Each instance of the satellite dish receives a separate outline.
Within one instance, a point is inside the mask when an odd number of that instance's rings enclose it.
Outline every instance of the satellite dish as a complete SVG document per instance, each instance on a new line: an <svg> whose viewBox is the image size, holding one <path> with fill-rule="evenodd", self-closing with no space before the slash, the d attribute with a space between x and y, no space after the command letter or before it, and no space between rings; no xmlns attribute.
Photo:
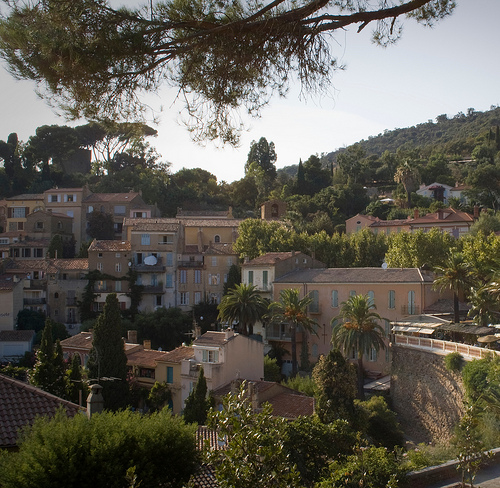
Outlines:
<svg viewBox="0 0 500 488"><path fill-rule="evenodd" d="M157 259L155 256L151 255L152 256L147 256L144 260L144 264L152 266L157 264Z"/></svg>
<svg viewBox="0 0 500 488"><path fill-rule="evenodd" d="M387 263L385 262L383 262L381 267L383 268L381 269L387 269L388 267Z"/></svg>
<svg viewBox="0 0 500 488"><path fill-rule="evenodd" d="M128 267L131 267L132 266L132 262L130 260L128 263Z"/></svg>

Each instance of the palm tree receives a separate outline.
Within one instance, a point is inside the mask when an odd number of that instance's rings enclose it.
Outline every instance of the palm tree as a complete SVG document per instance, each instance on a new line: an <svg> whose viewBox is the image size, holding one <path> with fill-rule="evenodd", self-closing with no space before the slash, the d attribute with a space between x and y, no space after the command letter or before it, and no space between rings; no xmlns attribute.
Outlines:
<svg viewBox="0 0 500 488"><path fill-rule="evenodd" d="M299 289L284 289L280 291L280 298L278 302L272 302L269 306L270 313L267 315L273 323L287 323L290 327L292 367L292 376L296 376L297 372L297 356L296 333L298 328L301 327L306 331L316 333L314 329L316 322L307 316L307 308L313 301L309 294L300 299L300 293Z"/></svg>
<svg viewBox="0 0 500 488"><path fill-rule="evenodd" d="M367 295L353 295L346 302L342 302L340 312L338 316L332 319L332 345L337 348L341 349L345 354L351 351L355 351L357 355L358 367L358 394L360 399L364 399L364 378L363 355L369 354L372 348L378 351L385 348L384 338L385 336L384 330L379 322L383 320L378 313L373 311L376 307L372 298Z"/></svg>
<svg viewBox="0 0 500 488"><path fill-rule="evenodd" d="M238 322L238 328L239 332L245 335L253 335L253 325L261 319L266 312L268 307L268 302L260 295L255 286L243 284L236 284L222 299L218 307L219 312L218 319L227 322L231 324L236 321Z"/></svg>
<svg viewBox="0 0 500 488"><path fill-rule="evenodd" d="M471 308L468 313L468 316L472 317L475 323L479 326L488 326L488 324L497 322L500 315L499 311L500 303L495 295L491 292L489 288L491 284L489 285L485 285L475 290L473 288L470 294L469 301Z"/></svg>
<svg viewBox="0 0 500 488"><path fill-rule="evenodd" d="M448 289L453 291L454 305L454 323L460 323L459 308L459 296L471 287L473 283L472 266L464 261L464 256L460 253L451 253L443 266L437 266L434 270L438 276L434 279L433 288L442 291Z"/></svg>
<svg viewBox="0 0 500 488"><path fill-rule="evenodd" d="M415 167L411 165L409 161L405 161L404 163L397 167L394 177L394 180L398 183L402 183L404 187L407 194L407 200L408 208L411 208L411 192L416 189L418 189L418 185L420 176L418 171Z"/></svg>

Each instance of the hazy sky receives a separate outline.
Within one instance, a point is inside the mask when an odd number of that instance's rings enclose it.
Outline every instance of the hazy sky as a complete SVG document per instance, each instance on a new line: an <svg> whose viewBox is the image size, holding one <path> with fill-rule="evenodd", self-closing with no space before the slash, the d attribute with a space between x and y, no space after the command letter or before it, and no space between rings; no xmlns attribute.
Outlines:
<svg viewBox="0 0 500 488"><path fill-rule="evenodd" d="M275 99L262 112L261 119L245 119L248 131L243 134L240 148L217 148L210 142L204 148L192 142L186 129L178 123L181 105L175 103L175 90L165 89L147 100L155 108L163 107L158 127L158 137L150 140L165 161L170 162L173 173L182 168L201 167L215 174L219 180L230 182L243 177L245 164L251 141L263 136L275 143L278 167L295 164L311 155L325 153L391 129L412 126L445 113L451 116L470 107L480 111L488 110L491 105L500 105L500 30L498 26L500 3L496 0L458 0L455 14L429 29L407 20L402 39L395 45L384 49L369 43L369 26L359 35L354 29L336 34L332 49L346 69L334 75L331 92L327 96L298 100L298 87L293 87L287 99ZM0 70L1 92L0 140L5 140L10 132L17 132L20 139L26 141L38 126L54 124L65 125L65 119L56 116L46 104L34 94L34 83L16 81L4 70Z"/></svg>

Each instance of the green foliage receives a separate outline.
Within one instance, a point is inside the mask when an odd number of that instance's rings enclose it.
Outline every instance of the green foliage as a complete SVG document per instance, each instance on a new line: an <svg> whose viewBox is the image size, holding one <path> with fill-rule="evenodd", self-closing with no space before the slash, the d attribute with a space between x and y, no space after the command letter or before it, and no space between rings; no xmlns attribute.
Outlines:
<svg viewBox="0 0 500 488"><path fill-rule="evenodd" d="M26 381L29 370L27 367L21 366L15 366L10 363L4 366L0 366L0 374L2 374L24 382Z"/></svg>
<svg viewBox="0 0 500 488"><path fill-rule="evenodd" d="M127 362L121 330L121 316L117 297L114 293L107 296L103 311L97 320L94 327L92 347L88 364L89 378L102 382L105 408L115 410L125 407L128 403Z"/></svg>
<svg viewBox="0 0 500 488"><path fill-rule="evenodd" d="M494 362L491 358L484 358L486 359L475 360L466 362L462 370L462 377L468 401L472 404L477 402L488 390L492 384L491 380L495 380L490 375L490 371L495 371L495 366L499 361L497 358ZM496 385L500 386L500 378L496 378Z"/></svg>
<svg viewBox="0 0 500 488"><path fill-rule="evenodd" d="M18 312L16 326L16 330L33 330L36 332L42 331L45 326L46 316L40 312L34 311L27 309L23 309Z"/></svg>
<svg viewBox="0 0 500 488"><path fill-rule="evenodd" d="M407 450L405 454L405 465L409 471L415 471L427 467L440 465L453 458L455 454L452 447L448 445L444 445L440 444L434 445L424 443L420 443L415 447Z"/></svg>
<svg viewBox="0 0 500 488"><path fill-rule="evenodd" d="M77 353L72 355L70 367L66 373L66 397L72 402L81 405L85 402L89 392L87 386L82 377L82 369L80 357Z"/></svg>
<svg viewBox="0 0 500 488"><path fill-rule="evenodd" d="M69 334L64 324L59 322L52 321L52 337L54 341L59 340L63 340L69 337ZM43 331L38 331L35 337L34 342L36 344L40 344Z"/></svg>
<svg viewBox="0 0 500 488"><path fill-rule="evenodd" d="M51 258L56 258L56 257L60 259L63 258L63 241L61 235L57 234L55 234L52 238L49 245L47 252L48 257Z"/></svg>
<svg viewBox="0 0 500 488"><path fill-rule="evenodd" d="M74 486L89 488L104 486L111 488L121 488L128 485L125 478L130 467L135 468L136 486L156 486L165 482L173 488L181 488L195 470L198 458L193 428L184 424L181 419L165 411L146 416L128 411L95 415L90 421L82 414L69 419L62 410L53 419L37 418L32 428L24 431L19 451L0 456L0 467L3 488L26 488L40 486L59 488Z"/></svg>
<svg viewBox="0 0 500 488"><path fill-rule="evenodd" d="M109 240L114 238L114 223L112 215L102 212L94 210L89 216L87 220L88 224L87 232L90 237L101 240Z"/></svg>
<svg viewBox="0 0 500 488"><path fill-rule="evenodd" d="M287 426L284 448L288 453L289 463L295 466L300 475L300 486L311 487L328 473L328 465L331 460L341 458L352 453L358 437L346 421L337 420L329 424L322 423L317 416L304 416L291 421Z"/></svg>
<svg viewBox="0 0 500 488"><path fill-rule="evenodd" d="M282 384L289 388L305 394L312 397L316 396L316 384L311 375L298 375L294 377L289 377L282 381Z"/></svg>
<svg viewBox="0 0 500 488"><path fill-rule="evenodd" d="M159 308L153 312L147 313L141 313L136 316L134 324L138 332L138 337L141 342L145 339L151 340L152 349L157 349L161 347L164 350L169 351L179 346L188 339L188 334L192 328L192 318L189 313L183 312L179 307L171 307L169 308Z"/></svg>
<svg viewBox="0 0 500 488"><path fill-rule="evenodd" d="M286 488L297 485L299 481L299 475L295 468L290 463L285 445L286 434L288 427L285 419L272 416L272 410L270 404L265 404L261 412L254 413L245 391L245 382L237 395L230 394L224 398L222 412L211 410L208 420L208 426L217 430L219 438L225 441L227 447L223 450L206 450L208 461L214 465L217 480L221 488L254 488L258 486L267 487Z"/></svg>
<svg viewBox="0 0 500 488"><path fill-rule="evenodd" d="M403 486L404 478L406 474L406 469L402 464L399 454L389 451L382 447L360 448L355 454L348 456L346 460L334 461L330 464L330 474L328 478L316 485L316 488L358 488L361 486L365 488L395 488Z"/></svg>
<svg viewBox="0 0 500 488"><path fill-rule="evenodd" d="M218 319L232 327L232 323L237 323L239 332L245 335L252 335L254 324L262 319L267 310L268 302L262 298L262 297L256 286L244 284L237 284L224 295L218 307L219 312Z"/></svg>
<svg viewBox="0 0 500 488"><path fill-rule="evenodd" d="M196 423L199 425L205 425L208 412L211 406L211 400L207 396L207 386L203 368L201 366L197 381L193 389L190 393L186 400L183 413L183 418L186 423Z"/></svg>
<svg viewBox="0 0 500 488"><path fill-rule="evenodd" d="M276 358L270 358L267 354L264 358L264 381L280 382L282 378L281 370L277 363Z"/></svg>
<svg viewBox="0 0 500 488"><path fill-rule="evenodd" d="M156 381L150 391L147 400L148 405L150 409L154 412L160 411L162 408L172 400L172 393L168 384L164 382L160 383L161 382Z"/></svg>
<svg viewBox="0 0 500 488"><path fill-rule="evenodd" d="M194 318L201 329L202 334L209 330L214 330L215 327L217 327L218 305L208 300L204 300L196 304L192 307L192 311Z"/></svg>
<svg viewBox="0 0 500 488"><path fill-rule="evenodd" d="M464 363L464 360L461 354L457 352L452 352L454 353L447 354L444 359L446 368L450 371L453 372L458 372L461 370Z"/></svg>
<svg viewBox="0 0 500 488"><path fill-rule="evenodd" d="M128 281L128 290L127 295L130 299L131 303L128 312L132 321L134 321L137 314L138 314L140 302L141 303L144 286L137 283L137 272L130 267L127 273Z"/></svg>
<svg viewBox="0 0 500 488"><path fill-rule="evenodd" d="M356 377L355 369L342 355L339 350L333 349L325 356L320 357L313 370L313 379L316 386L315 394L316 400L316 413L323 423L331 423L338 419L343 419L352 422L355 418L354 400L357 394Z"/></svg>
<svg viewBox="0 0 500 488"><path fill-rule="evenodd" d="M40 347L36 354L36 362L32 372L29 375L29 379L32 384L48 392L60 397L64 397L66 393L66 383L65 370L62 349L58 340L55 347L54 345L52 334L52 321L47 319L43 332Z"/></svg>
<svg viewBox="0 0 500 488"><path fill-rule="evenodd" d="M479 218L472 226L470 230L470 234L474 235L478 233L482 233L487 236L493 233L500 231L500 212L492 213L482 212L479 217Z"/></svg>
<svg viewBox="0 0 500 488"><path fill-rule="evenodd" d="M362 402L357 402L356 406L359 414L366 419L365 431L370 441L370 443L378 447L383 447L393 450L397 446L401 447L404 446L404 440L403 433L397 420L396 413L390 410L385 399L381 396L372 396L369 400Z"/></svg>
<svg viewBox="0 0 500 488"><path fill-rule="evenodd" d="M92 271L87 275L88 283L85 285L81 300L78 304L80 319L82 323L97 318L97 313L93 310L93 306L95 299L100 295L94 292L95 282L101 274L97 271Z"/></svg>
<svg viewBox="0 0 500 488"><path fill-rule="evenodd" d="M226 295L230 289L234 288L234 286L241 283L241 269L237 264L232 264L229 269L228 274L227 282L224 283L223 295Z"/></svg>

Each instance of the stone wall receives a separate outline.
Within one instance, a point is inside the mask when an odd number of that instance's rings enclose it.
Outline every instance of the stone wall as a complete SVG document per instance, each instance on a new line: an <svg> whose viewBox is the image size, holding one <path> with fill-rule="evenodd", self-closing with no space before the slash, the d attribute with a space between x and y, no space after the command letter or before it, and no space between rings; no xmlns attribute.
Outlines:
<svg viewBox="0 0 500 488"><path fill-rule="evenodd" d="M447 370L444 361L444 356L429 352L398 346L392 346L392 367L391 394L393 406L398 415L401 426L410 439L416 442L435 442L444 443L448 442L453 434L453 429L463 414L463 401L464 391L460 373L454 373Z"/></svg>

